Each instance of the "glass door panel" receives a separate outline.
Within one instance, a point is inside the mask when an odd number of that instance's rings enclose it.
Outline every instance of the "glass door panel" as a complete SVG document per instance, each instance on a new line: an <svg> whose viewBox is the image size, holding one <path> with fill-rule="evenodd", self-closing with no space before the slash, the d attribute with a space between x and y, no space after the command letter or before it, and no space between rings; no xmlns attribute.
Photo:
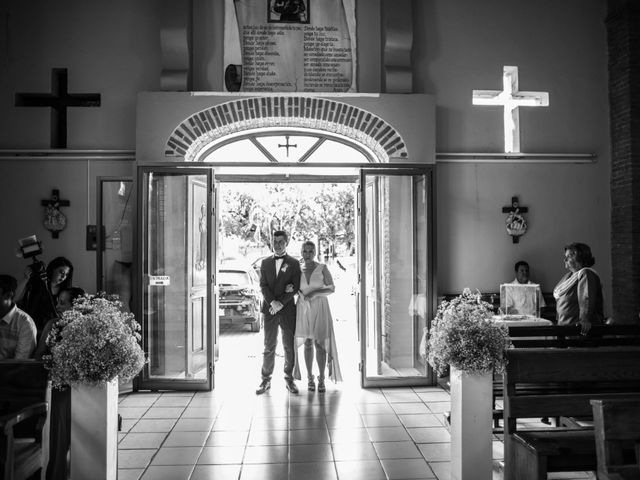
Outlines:
<svg viewBox="0 0 640 480"><path fill-rule="evenodd" d="M96 236L96 250L98 254L97 269L97 291L118 295L125 309L133 310L132 300L133 227L133 210L134 200L132 196L133 188L132 178L98 177L98 204Z"/></svg>
<svg viewBox="0 0 640 480"><path fill-rule="evenodd" d="M424 385L433 383L431 374L420 354L419 347L424 329L432 315L434 294L433 277L431 212L432 208L431 170L427 167L420 169L362 170L360 181L360 250L361 266L360 331L362 363L362 383L364 387L379 386Z"/></svg>
<svg viewBox="0 0 640 480"><path fill-rule="evenodd" d="M97 291L118 296L125 311L134 311L132 291L133 287L133 207L134 203L133 186L133 180L129 177L98 177L96 227L94 235L88 242L95 240L95 247L97 255L96 271L97 275ZM133 390L133 382L119 385L119 392L122 393Z"/></svg>
<svg viewBox="0 0 640 480"><path fill-rule="evenodd" d="M212 356L214 327L211 314L212 270L215 249L211 248L212 204L212 172L204 169L159 169L142 168L139 173L139 197L142 210L140 231L142 252L141 314L145 352L148 356L148 363L144 368L141 388L207 390L212 388L213 372Z"/></svg>

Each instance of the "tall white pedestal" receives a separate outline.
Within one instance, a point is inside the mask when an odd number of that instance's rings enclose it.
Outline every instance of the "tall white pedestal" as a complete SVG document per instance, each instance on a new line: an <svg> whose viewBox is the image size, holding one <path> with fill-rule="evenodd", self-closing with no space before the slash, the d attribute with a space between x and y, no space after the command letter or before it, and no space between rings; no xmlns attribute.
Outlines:
<svg viewBox="0 0 640 480"><path fill-rule="evenodd" d="M117 428L118 386L117 379L101 387L89 387L81 386L72 388L71 401L71 450L70 454L71 466L71 480L117 480Z"/></svg>
<svg viewBox="0 0 640 480"><path fill-rule="evenodd" d="M487 372L482 375L471 375L451 367L450 379L451 399L451 480L491 480L492 476L492 372Z"/></svg>

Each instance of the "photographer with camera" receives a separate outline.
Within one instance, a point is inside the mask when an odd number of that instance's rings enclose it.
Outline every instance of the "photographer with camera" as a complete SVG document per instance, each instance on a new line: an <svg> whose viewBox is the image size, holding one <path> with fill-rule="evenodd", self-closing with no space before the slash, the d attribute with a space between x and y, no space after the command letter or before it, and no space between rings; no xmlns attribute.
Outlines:
<svg viewBox="0 0 640 480"><path fill-rule="evenodd" d="M15 278L9 275L0 275L0 360L9 359L26 359L30 358L36 346L36 327L31 317L15 305L14 298L17 286L17 282Z"/></svg>
<svg viewBox="0 0 640 480"><path fill-rule="evenodd" d="M25 279L20 283L25 287L16 295L16 302L25 312L29 314L35 323L39 336L48 320L57 316L56 306L59 293L72 286L73 272L73 265L66 257L56 257L44 268L43 262L34 262L25 269Z"/></svg>

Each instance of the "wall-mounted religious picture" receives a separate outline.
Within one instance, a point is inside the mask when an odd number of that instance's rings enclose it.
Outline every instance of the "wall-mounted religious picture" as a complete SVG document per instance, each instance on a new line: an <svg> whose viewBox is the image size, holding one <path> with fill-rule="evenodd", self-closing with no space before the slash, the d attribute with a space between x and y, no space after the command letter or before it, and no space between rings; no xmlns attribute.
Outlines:
<svg viewBox="0 0 640 480"><path fill-rule="evenodd" d="M306 24L310 23L310 11L309 4L311 0L266 0L268 4L268 23L295 23Z"/></svg>
<svg viewBox="0 0 640 480"><path fill-rule="evenodd" d="M70 205L70 201L60 199L59 190L57 189L53 189L51 198L47 199L41 201L41 205L45 207L43 226L52 233L52 238L59 238L59 232L65 229L67 224L67 217L60 211L60 207Z"/></svg>
<svg viewBox="0 0 640 480"><path fill-rule="evenodd" d="M521 206L517 197L512 197L511 205L502 208L502 212L508 214L505 223L507 232L512 238L513 243L519 243L519 237L525 234L528 228L527 223L523 214L528 212L528 208Z"/></svg>

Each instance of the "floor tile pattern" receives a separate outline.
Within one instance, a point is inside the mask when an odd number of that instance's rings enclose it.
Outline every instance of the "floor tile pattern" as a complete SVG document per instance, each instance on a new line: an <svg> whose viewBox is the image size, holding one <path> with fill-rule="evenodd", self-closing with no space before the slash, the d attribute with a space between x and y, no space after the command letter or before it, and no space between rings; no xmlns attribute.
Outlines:
<svg viewBox="0 0 640 480"><path fill-rule="evenodd" d="M305 382L297 382L301 392L295 396L286 390L284 380L276 373L282 371L282 354L278 354L272 388L264 395L256 396L262 335L243 331L241 327L235 330L227 329L221 357L227 361L217 363L216 388L209 392L139 392L120 395L119 411L124 421L119 436L118 480L399 480L450 479L450 437L444 414L450 410L449 394L438 387L417 387L360 389L356 357L348 359L347 352L359 350L346 348L341 360L345 381L337 385L328 382L326 393L307 392ZM494 480L501 480L502 443L500 436L493 436ZM550 479L596 479L592 472L549 474ZM345 346L348 340L343 337L340 344Z"/></svg>

